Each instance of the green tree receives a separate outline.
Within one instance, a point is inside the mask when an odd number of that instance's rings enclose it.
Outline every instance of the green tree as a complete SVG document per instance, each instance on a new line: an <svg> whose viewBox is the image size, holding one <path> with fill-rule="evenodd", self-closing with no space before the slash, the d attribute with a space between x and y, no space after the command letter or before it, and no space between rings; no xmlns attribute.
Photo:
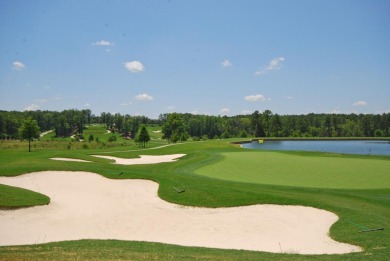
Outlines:
<svg viewBox="0 0 390 261"><path fill-rule="evenodd" d="M226 131L224 131L221 136L222 139L228 139L230 137L228 132Z"/></svg>
<svg viewBox="0 0 390 261"><path fill-rule="evenodd" d="M253 133L255 137L264 137L265 135L263 127L261 121L261 114L256 110L251 116L251 121L254 131L254 133Z"/></svg>
<svg viewBox="0 0 390 261"><path fill-rule="evenodd" d="M35 120L31 118L28 118L19 129L19 134L22 140L23 139L28 139L29 143L29 152L31 152L31 140L35 138L39 138L40 132L39 126Z"/></svg>
<svg viewBox="0 0 390 261"><path fill-rule="evenodd" d="M88 139L90 143L91 142L94 141L94 137L93 134L90 134Z"/></svg>
<svg viewBox="0 0 390 261"><path fill-rule="evenodd" d="M265 134L268 138L270 136L271 128L271 120L273 116L272 112L269 110L265 110L262 115L262 120L265 132Z"/></svg>
<svg viewBox="0 0 390 261"><path fill-rule="evenodd" d="M273 135L273 136L278 137L281 135L282 125L280 117L278 114L276 114L271 118L270 125L271 131Z"/></svg>
<svg viewBox="0 0 390 261"><path fill-rule="evenodd" d="M147 130L145 125L143 124L142 124L137 133L135 138L135 142L136 142L140 145L138 146L146 147L147 142L151 139L149 134Z"/></svg>
<svg viewBox="0 0 390 261"><path fill-rule="evenodd" d="M163 139L167 139L169 141L167 142L171 142L175 143L180 140L183 134L186 133L185 128L185 126L179 114L175 113L173 113L168 115L166 120L162 126Z"/></svg>

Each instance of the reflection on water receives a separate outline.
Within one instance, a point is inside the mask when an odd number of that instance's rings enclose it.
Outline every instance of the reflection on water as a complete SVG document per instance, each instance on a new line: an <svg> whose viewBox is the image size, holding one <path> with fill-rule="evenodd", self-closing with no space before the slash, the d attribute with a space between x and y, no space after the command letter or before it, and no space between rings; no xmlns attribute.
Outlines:
<svg viewBox="0 0 390 261"><path fill-rule="evenodd" d="M311 140L305 141L300 140L290 141L269 141L265 140L263 143L255 142L243 144L241 145L246 148L265 150L269 150L312 151L328 152L350 154L373 155L390 155L390 145L389 141L373 141L355 140L351 141L331 140L327 140L315 141Z"/></svg>

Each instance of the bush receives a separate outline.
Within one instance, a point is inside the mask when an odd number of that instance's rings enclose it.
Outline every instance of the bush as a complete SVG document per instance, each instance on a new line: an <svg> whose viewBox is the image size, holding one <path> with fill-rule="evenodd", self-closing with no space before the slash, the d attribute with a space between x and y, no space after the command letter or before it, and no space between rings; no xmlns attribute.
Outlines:
<svg viewBox="0 0 390 261"><path fill-rule="evenodd" d="M203 135L202 137L202 141L203 139L204 141L208 139L208 136L207 135Z"/></svg>
<svg viewBox="0 0 390 261"><path fill-rule="evenodd" d="M192 138L193 141L200 141L200 137L194 136Z"/></svg>
<svg viewBox="0 0 390 261"><path fill-rule="evenodd" d="M114 135L113 135L108 138L108 142L113 142L117 140L117 137Z"/></svg>
<svg viewBox="0 0 390 261"><path fill-rule="evenodd" d="M228 132L226 131L224 131L221 136L222 139L228 139L230 137Z"/></svg>
<svg viewBox="0 0 390 261"><path fill-rule="evenodd" d="M247 132L245 130L241 130L243 131L240 131L239 136L242 138L247 138L248 136Z"/></svg>

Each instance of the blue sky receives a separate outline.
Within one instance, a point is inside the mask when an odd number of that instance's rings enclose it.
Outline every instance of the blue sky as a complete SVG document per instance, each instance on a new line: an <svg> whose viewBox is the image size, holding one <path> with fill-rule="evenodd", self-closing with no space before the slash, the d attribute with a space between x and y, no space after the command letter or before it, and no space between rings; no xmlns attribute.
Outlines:
<svg viewBox="0 0 390 261"><path fill-rule="evenodd" d="M91 109L94 114L105 112L148 116L156 119L160 113L173 112L184 112L213 115L229 115L245 114L268 109L279 114L334 113L377 113L390 112L390 2L385 0L270 1L259 0L251 1L184 0L156 1L54 1L0 0L0 110L40 110Z"/></svg>

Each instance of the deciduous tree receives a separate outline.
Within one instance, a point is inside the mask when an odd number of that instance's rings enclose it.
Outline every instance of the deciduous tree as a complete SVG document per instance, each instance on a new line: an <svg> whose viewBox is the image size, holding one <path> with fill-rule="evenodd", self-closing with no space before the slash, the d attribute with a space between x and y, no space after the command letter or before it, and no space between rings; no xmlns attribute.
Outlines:
<svg viewBox="0 0 390 261"><path fill-rule="evenodd" d="M29 119L26 119L22 126L19 129L19 134L22 140L23 139L27 139L29 142L29 152L31 152L31 140L35 138L39 138L40 132L39 126L35 120L31 118L27 118Z"/></svg>

